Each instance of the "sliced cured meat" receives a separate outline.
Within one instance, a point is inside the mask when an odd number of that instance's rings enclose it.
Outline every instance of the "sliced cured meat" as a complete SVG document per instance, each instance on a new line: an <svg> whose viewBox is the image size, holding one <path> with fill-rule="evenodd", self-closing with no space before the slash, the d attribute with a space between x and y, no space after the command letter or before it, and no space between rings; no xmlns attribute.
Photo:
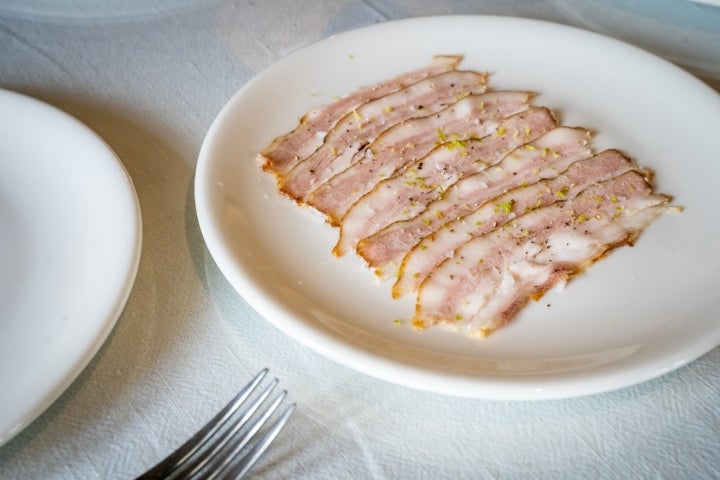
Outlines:
<svg viewBox="0 0 720 480"><path fill-rule="evenodd" d="M527 103L531 97L531 93L516 91L499 91L466 97L431 116L407 120L386 130L377 137L366 149L360 160L319 187L308 196L308 203L328 216L329 223L336 226L351 205L383 179L391 177L407 165L429 153L438 143L442 143L447 139L457 142L462 142L471 138L480 138L493 132L504 118L528 108Z"/></svg>
<svg viewBox="0 0 720 480"><path fill-rule="evenodd" d="M529 212L484 236L470 240L457 250L455 256L444 261L421 283L413 324L420 328L437 323L446 323L465 330L470 336L483 336L507 322L530 298L538 299L549 289L582 271L613 248L632 243L641 230L667 208L668 197L655 194L645 178L637 172L631 171L620 176L588 188L575 198Z"/></svg>
<svg viewBox="0 0 720 480"><path fill-rule="evenodd" d="M453 71L433 76L395 92L363 104L344 116L326 136L323 144L309 156L300 162L279 181L279 190L302 203L313 190L360 159L359 153L383 131L399 122L412 118L425 117L441 110L448 105L465 96L484 92L487 78L485 74L474 72Z"/></svg>
<svg viewBox="0 0 720 480"><path fill-rule="evenodd" d="M591 151L588 145L589 131L580 128L558 127L535 140L517 148L506 156L496 165L464 178L452 185L441 197L427 205L422 213L410 219L393 223L357 243L357 251L381 278L386 278L391 272L380 270L381 265L396 262L424 237L435 231L450 220L464 215L476 209L484 203L510 189L542 179L553 178L577 160L588 157ZM496 206L502 212L509 213L513 212L513 205L509 203Z"/></svg>
<svg viewBox="0 0 720 480"><path fill-rule="evenodd" d="M340 237L332 253L340 255L354 248L380 279L394 277L393 298L415 291L417 298L413 324L422 329L441 322L473 336L482 336L509 321L529 299L537 299L556 284L572 278L615 247L631 243L650 222L663 212L681 210L668 205L668 197L653 193L648 173L618 151L608 150L592 157L587 129L557 126L550 110L529 105L532 94L520 91L495 91L485 94L487 74L456 69L461 57L437 57L432 65L354 92L332 104L308 111L296 129L276 139L258 156L263 169L275 175L280 192L323 213L331 225L340 227Z"/></svg>
<svg viewBox="0 0 720 480"><path fill-rule="evenodd" d="M502 161L509 152L555 127L555 120L549 110L541 107L535 107L504 120L494 133L480 139L440 144L427 155L406 168L400 175L380 182L374 189L359 200L350 208L341 223L340 237L334 252L338 256L352 248L359 240L368 237L395 222L413 218L425 209L428 204L441 196L462 177L486 170ZM364 244L358 244L358 253L367 259L374 259L372 255L365 257Z"/></svg>
<svg viewBox="0 0 720 480"><path fill-rule="evenodd" d="M557 177L532 184L514 188L490 200L471 213L452 220L445 224L441 228L419 241L403 258L392 291L395 298L415 291L431 271L446 258L451 258L456 248L473 238L484 235L512 220L522 213L544 207L556 202L572 199L580 192L594 183L604 181L639 167L628 157L616 150L607 150L592 157L575 162ZM383 270L391 268L387 261L375 268Z"/></svg>
<svg viewBox="0 0 720 480"><path fill-rule="evenodd" d="M462 59L458 56L436 56L430 65L414 71L403 74L391 79L366 88L359 89L332 103L311 110L304 115L295 129L288 133L275 139L260 155L263 169L283 176L292 169L297 162L306 157L322 145L325 135L337 122L341 118L364 103L379 98L434 75L454 70Z"/></svg>

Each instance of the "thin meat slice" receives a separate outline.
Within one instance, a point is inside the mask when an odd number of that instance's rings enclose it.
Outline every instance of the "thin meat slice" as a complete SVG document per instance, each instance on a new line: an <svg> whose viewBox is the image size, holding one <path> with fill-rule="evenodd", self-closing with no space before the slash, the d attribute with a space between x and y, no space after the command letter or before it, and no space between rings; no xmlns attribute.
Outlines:
<svg viewBox="0 0 720 480"><path fill-rule="evenodd" d="M592 157L575 162L558 177L514 188L490 200L471 213L449 221L436 231L421 240L403 258L392 291L395 298L414 292L433 269L447 258L453 257L455 249L471 239L486 234L512 220L522 213L544 207L556 202L572 199L579 193L594 183L604 181L639 167L629 158L617 150L606 150ZM376 268L389 269L389 265L383 264Z"/></svg>
<svg viewBox="0 0 720 480"><path fill-rule="evenodd" d="M297 162L306 157L321 146L328 131L333 128L339 119L366 102L379 98L435 75L454 70L463 57L458 56L435 56L429 66L403 74L375 85L357 90L330 104L310 110L302 118L299 125L292 131L275 139L260 155L264 170L273 172L280 176L287 174Z"/></svg>
<svg viewBox="0 0 720 480"><path fill-rule="evenodd" d="M462 177L486 170L502 161L505 156L519 146L551 130L557 124L550 111L543 107L535 107L504 120L494 133L480 139L457 142L452 141L439 145L427 155L406 168L400 175L381 182L352 206L341 222L340 238L333 253L340 256L354 246L358 241L374 234L392 223L412 218L422 212L428 204L444 195L446 191ZM360 256L365 256L362 243L357 245Z"/></svg>
<svg viewBox="0 0 720 480"><path fill-rule="evenodd" d="M469 336L483 336L506 323L530 298L539 299L547 290L581 272L612 249L622 245L632 245L638 234L655 218L668 209L668 197L655 194L644 176L636 171L629 171L623 175L590 187L575 198L529 212L484 236L470 240L457 250L455 256L442 262L420 286L413 324L420 328L439 323L444 323L463 329Z"/></svg>
<svg viewBox="0 0 720 480"><path fill-rule="evenodd" d="M411 118L424 117L441 110L450 104L465 96L484 92L487 79L487 74L475 72L453 71L433 76L395 92L366 103L353 110L342 118L325 138L324 143L308 157L301 161L279 181L279 187L282 192L303 203L309 194L316 188L360 159L359 153L383 131L398 123Z"/></svg>
<svg viewBox="0 0 720 480"><path fill-rule="evenodd" d="M555 177L576 161L590 156L589 131L580 128L557 127L539 138L520 147L504 157L497 165L465 177L450 187L441 197L427 205L422 213L408 220L395 222L358 242L357 251L382 279L395 272L382 270L381 266L390 264L396 267L403 256L423 238L435 231L450 220L473 211L486 202L508 190L544 179ZM508 203L496 206L500 211L511 213L513 205Z"/></svg>
<svg viewBox="0 0 720 480"><path fill-rule="evenodd" d="M308 196L307 203L328 216L329 223L336 226L351 205L383 179L391 177L407 165L429 153L437 144L449 139L459 142L472 138L480 138L494 131L504 118L527 109L532 93L517 91L499 91L469 96L430 116L407 120L384 131L367 147L360 160L319 187Z"/></svg>

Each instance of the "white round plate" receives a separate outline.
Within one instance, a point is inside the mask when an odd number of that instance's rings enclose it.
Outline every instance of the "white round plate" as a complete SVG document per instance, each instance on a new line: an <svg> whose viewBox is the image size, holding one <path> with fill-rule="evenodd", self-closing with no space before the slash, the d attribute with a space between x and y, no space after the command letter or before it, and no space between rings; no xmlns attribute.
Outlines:
<svg viewBox="0 0 720 480"><path fill-rule="evenodd" d="M196 174L196 204L201 228L213 258L234 287L259 313L288 334L326 356L361 371L403 385L446 394L495 399L543 399L583 395L619 388L661 375L695 359L720 343L720 226L715 196L720 176L720 97L711 89L677 67L627 44L574 28L537 21L503 17L461 16L420 18L379 24L334 36L292 53L248 82L224 107L209 131L201 151ZM406 322L398 326L393 320L411 318L414 299L391 300L389 284L378 284L354 254L336 260L330 253L338 234L312 211L298 207L277 192L273 177L261 171L255 157L273 138L292 129L303 112L351 90L427 64L433 54L463 54L462 68L490 71L490 85L496 89L529 89L540 93L535 103L551 107L565 124L586 126L597 132L593 142L597 150L613 146L625 150L641 164L655 170L658 190L672 195L685 212L660 218L647 229L634 248L620 248L562 290L555 290L523 310L511 323L483 340L472 340L440 328L417 332Z"/></svg>
<svg viewBox="0 0 720 480"><path fill-rule="evenodd" d="M39 415L67 388L93 357L113 327L127 299L135 277L140 253L141 224L138 202L130 179L115 155L97 135L71 116L40 101L0 89L0 386L0 444L7 441Z"/></svg>

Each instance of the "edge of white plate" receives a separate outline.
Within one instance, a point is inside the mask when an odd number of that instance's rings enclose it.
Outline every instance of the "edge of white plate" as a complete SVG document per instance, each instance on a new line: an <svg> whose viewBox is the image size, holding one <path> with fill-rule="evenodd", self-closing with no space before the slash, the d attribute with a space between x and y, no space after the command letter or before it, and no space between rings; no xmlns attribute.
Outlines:
<svg viewBox="0 0 720 480"><path fill-rule="evenodd" d="M142 217L139 200L132 179L124 165L116 154L103 138L88 126L72 115L54 106L30 96L8 90L0 89L0 93L13 95L42 106L82 130L90 137L101 143L107 150L108 154L115 160L119 176L125 183L132 205L135 233L134 238L133 255L128 267L123 285L109 314L98 331L93 342L85 348L83 353L71 368L68 368L63 378L56 382L43 398L38 399L32 407L7 430L0 433L0 446L4 445L21 432L46 411L72 384L88 366L105 342L114 328L128 300L136 279L141 256L143 232L142 225Z"/></svg>

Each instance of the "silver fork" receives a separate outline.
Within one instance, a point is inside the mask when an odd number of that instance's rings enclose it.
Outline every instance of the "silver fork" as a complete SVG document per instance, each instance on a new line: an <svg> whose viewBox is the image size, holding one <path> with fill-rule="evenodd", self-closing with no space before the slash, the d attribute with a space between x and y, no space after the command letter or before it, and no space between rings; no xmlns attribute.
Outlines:
<svg viewBox="0 0 720 480"><path fill-rule="evenodd" d="M246 453L242 451L254 438L261 428L278 408L287 394L286 390L281 392L266 410L255 419L251 419L268 397L279 381L275 378L256 398L248 402L249 398L269 371L264 368L211 420L186 442L162 461L142 475L137 480L163 479L172 477L178 479L201 478L197 475L202 472L202 478L210 480L222 475L222 478L242 478L252 467L285 425L295 408L295 403L291 404ZM243 407L240 413L234 416L239 407ZM220 430L227 423L227 428Z"/></svg>

